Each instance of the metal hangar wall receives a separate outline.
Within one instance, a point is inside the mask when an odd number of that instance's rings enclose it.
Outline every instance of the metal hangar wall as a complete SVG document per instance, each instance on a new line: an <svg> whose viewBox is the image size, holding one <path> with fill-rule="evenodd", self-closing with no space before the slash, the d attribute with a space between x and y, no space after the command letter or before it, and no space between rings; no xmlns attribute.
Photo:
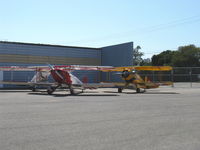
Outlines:
<svg viewBox="0 0 200 150"><path fill-rule="evenodd" d="M117 45L99 48L81 47L68 46L56 45L40 44L28 43L14 42L0 41L0 65L3 66L18 65L22 66L33 65L43 65L47 63L61 65L61 64L74 65L104 65L121 66L125 66L132 65L133 42L126 43ZM27 81L31 79L34 74L33 72L11 72L5 71L0 73L0 80L9 81L7 80L22 81ZM74 74L81 79L87 77L89 82L99 82L102 80L101 73L94 71L75 71ZM3 86L6 87L8 86Z"/></svg>

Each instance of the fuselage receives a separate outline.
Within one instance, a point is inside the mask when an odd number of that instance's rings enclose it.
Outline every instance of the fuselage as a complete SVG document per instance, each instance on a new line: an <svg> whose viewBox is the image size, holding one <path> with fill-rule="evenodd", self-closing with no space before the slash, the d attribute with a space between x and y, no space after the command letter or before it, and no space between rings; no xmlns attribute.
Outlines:
<svg viewBox="0 0 200 150"><path fill-rule="evenodd" d="M143 80L141 76L139 74L130 72L125 72L122 76L122 77L126 82L126 83L130 84L130 83L134 84L137 88L145 88L143 89L158 88L159 86L160 85L149 81L147 81Z"/></svg>
<svg viewBox="0 0 200 150"><path fill-rule="evenodd" d="M68 85L72 84L72 81L69 73L66 71L58 69L55 69L50 71L53 78L57 83L62 84L68 84Z"/></svg>
<svg viewBox="0 0 200 150"><path fill-rule="evenodd" d="M50 71L52 76L56 83L57 82L59 84L64 84L71 85L82 86L83 84L78 78L69 72L65 70L57 69L53 69Z"/></svg>

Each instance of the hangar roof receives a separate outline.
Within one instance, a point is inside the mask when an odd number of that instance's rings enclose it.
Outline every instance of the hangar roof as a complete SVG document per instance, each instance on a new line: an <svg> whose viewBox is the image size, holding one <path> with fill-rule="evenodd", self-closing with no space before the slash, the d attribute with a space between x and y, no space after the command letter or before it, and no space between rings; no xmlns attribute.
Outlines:
<svg viewBox="0 0 200 150"><path fill-rule="evenodd" d="M97 48L85 47L71 46L57 45L48 44L34 43L30 43L18 42L4 41L0 41L0 43L16 44L30 45L41 46L45 46L58 47L73 48L89 49L95 50L99 50L102 48Z"/></svg>

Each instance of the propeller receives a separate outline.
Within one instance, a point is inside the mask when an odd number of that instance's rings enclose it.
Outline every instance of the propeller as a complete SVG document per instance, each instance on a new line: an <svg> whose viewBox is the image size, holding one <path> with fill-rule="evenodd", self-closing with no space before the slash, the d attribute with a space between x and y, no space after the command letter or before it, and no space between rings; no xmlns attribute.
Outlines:
<svg viewBox="0 0 200 150"><path fill-rule="evenodd" d="M55 67L52 65L47 63L47 64L51 70L55 70Z"/></svg>
<svg viewBox="0 0 200 150"><path fill-rule="evenodd" d="M131 74L135 74L137 72L134 70L130 71L126 70L123 70L125 71L114 73L120 75L124 78L126 78Z"/></svg>
<svg viewBox="0 0 200 150"><path fill-rule="evenodd" d="M132 73L126 70L124 70L121 75L123 78L126 78Z"/></svg>

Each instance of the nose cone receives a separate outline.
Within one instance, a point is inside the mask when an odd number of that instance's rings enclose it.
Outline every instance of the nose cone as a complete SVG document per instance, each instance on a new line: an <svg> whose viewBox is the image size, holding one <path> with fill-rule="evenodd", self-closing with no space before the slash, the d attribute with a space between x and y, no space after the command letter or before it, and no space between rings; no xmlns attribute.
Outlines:
<svg viewBox="0 0 200 150"><path fill-rule="evenodd" d="M124 78L127 78L130 74L130 72L126 70L124 71L123 71L121 76Z"/></svg>

